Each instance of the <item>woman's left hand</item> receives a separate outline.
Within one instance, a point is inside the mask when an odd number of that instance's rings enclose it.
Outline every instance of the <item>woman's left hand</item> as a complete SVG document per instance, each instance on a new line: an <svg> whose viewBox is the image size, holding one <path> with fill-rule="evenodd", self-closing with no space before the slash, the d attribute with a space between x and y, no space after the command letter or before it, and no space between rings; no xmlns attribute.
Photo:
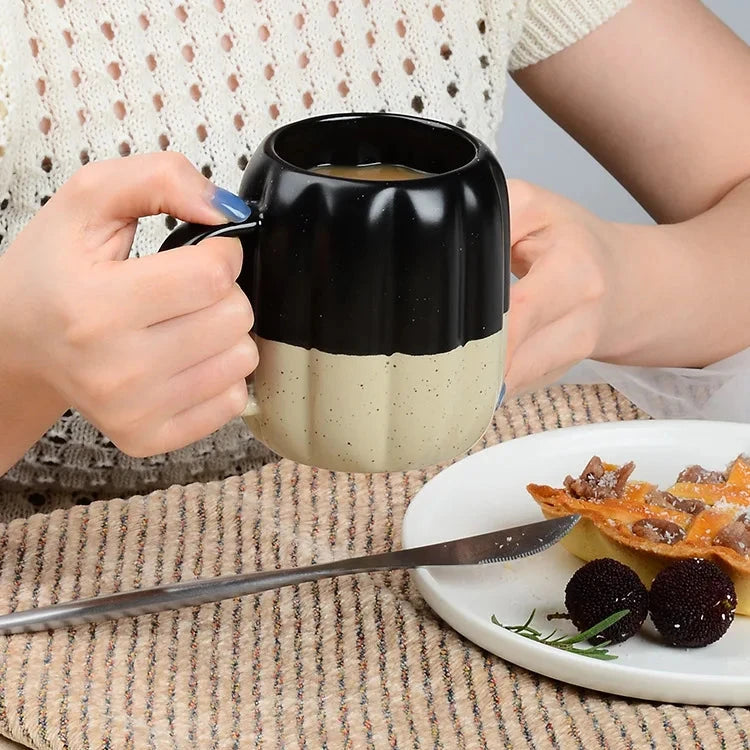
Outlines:
<svg viewBox="0 0 750 750"><path fill-rule="evenodd" d="M705 367L750 346L750 127L750 98L747 93L750 76L750 47L697 0L632 0L609 20L568 48L514 73L514 79L532 100L598 160L659 224L653 227L605 222L566 199L521 182L510 183L513 269L520 280L511 291L509 389L517 391L554 379L575 362L586 357L626 364L660 367Z"/></svg>
<svg viewBox="0 0 750 750"><path fill-rule="evenodd" d="M511 214L511 268L519 280L512 285L506 382L509 394L518 393L551 382L578 361L604 353L601 342L616 304L617 278L612 250L608 241L617 230L617 226L598 218L579 205L551 192L522 181L508 180Z"/></svg>

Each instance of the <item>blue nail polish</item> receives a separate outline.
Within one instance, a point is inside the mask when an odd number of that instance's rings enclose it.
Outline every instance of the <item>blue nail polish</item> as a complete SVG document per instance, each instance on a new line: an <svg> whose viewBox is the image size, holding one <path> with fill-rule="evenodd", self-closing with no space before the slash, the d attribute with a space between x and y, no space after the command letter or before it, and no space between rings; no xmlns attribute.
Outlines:
<svg viewBox="0 0 750 750"><path fill-rule="evenodd" d="M503 383L501 389L498 400L496 406L496 408L500 407L504 400L504 399L506 392L506 385L507 384Z"/></svg>
<svg viewBox="0 0 750 750"><path fill-rule="evenodd" d="M251 209L240 197L229 191L217 186L211 200L211 205L224 215L228 221L235 222L240 222L246 220L251 214Z"/></svg>

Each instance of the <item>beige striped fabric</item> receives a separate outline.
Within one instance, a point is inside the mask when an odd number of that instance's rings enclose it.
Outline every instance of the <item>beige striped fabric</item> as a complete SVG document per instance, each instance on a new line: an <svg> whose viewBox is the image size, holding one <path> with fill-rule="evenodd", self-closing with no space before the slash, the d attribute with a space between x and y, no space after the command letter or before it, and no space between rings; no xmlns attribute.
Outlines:
<svg viewBox="0 0 750 750"><path fill-rule="evenodd" d="M23 745L41 750L120 748L171 750L255 748L535 748L750 748L750 711L657 705L595 694L536 676L477 649L436 618L419 597L407 573L388 573L326 581L202 607L47 634L0 639L0 733ZM388 549L399 544L402 517L409 500L436 471L371 476L325 473L284 461L238 477L59 511L7 523L0 535L0 601L5 610L132 587L259 568L296 565ZM480 448L512 437L578 423L645 417L607 386L569 386L527 396L500 409Z"/></svg>

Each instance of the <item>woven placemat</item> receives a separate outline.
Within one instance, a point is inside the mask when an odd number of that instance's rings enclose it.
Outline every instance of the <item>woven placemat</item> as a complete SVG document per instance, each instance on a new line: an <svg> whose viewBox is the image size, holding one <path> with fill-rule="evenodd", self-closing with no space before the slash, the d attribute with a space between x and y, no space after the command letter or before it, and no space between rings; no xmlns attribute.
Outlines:
<svg viewBox="0 0 750 750"><path fill-rule="evenodd" d="M0 639L0 733L29 747L80 750L87 748L182 749L207 748L582 748L748 748L749 711L670 706L617 699L540 678L480 650L439 621L419 597L408 574L397 572L324 581L203 607L58 632ZM98 503L11 522L0 533L0 600L5 610L161 582L261 568L295 565L388 549L399 544L402 517L409 500L435 471L369 476L322 472L284 461L224 482L173 488L142 497ZM645 417L607 386L570 386L524 397L501 408L479 449L514 436L573 424Z"/></svg>

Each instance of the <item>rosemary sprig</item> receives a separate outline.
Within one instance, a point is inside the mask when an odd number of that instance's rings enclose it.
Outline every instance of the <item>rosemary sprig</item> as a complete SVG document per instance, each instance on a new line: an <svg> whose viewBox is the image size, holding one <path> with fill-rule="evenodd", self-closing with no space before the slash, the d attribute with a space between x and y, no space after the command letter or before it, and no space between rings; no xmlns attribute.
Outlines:
<svg viewBox="0 0 750 750"><path fill-rule="evenodd" d="M546 636L531 626L536 610L532 610L531 614L524 624L510 626L501 624L493 613L491 620L493 624L532 640L547 645L569 652L601 660L612 660L619 657L608 652L606 647L612 642L605 641L598 645L585 648L576 648L576 644L594 637L630 613L628 609L616 612L590 628L573 636L562 635L554 638L558 630L554 630Z"/></svg>

